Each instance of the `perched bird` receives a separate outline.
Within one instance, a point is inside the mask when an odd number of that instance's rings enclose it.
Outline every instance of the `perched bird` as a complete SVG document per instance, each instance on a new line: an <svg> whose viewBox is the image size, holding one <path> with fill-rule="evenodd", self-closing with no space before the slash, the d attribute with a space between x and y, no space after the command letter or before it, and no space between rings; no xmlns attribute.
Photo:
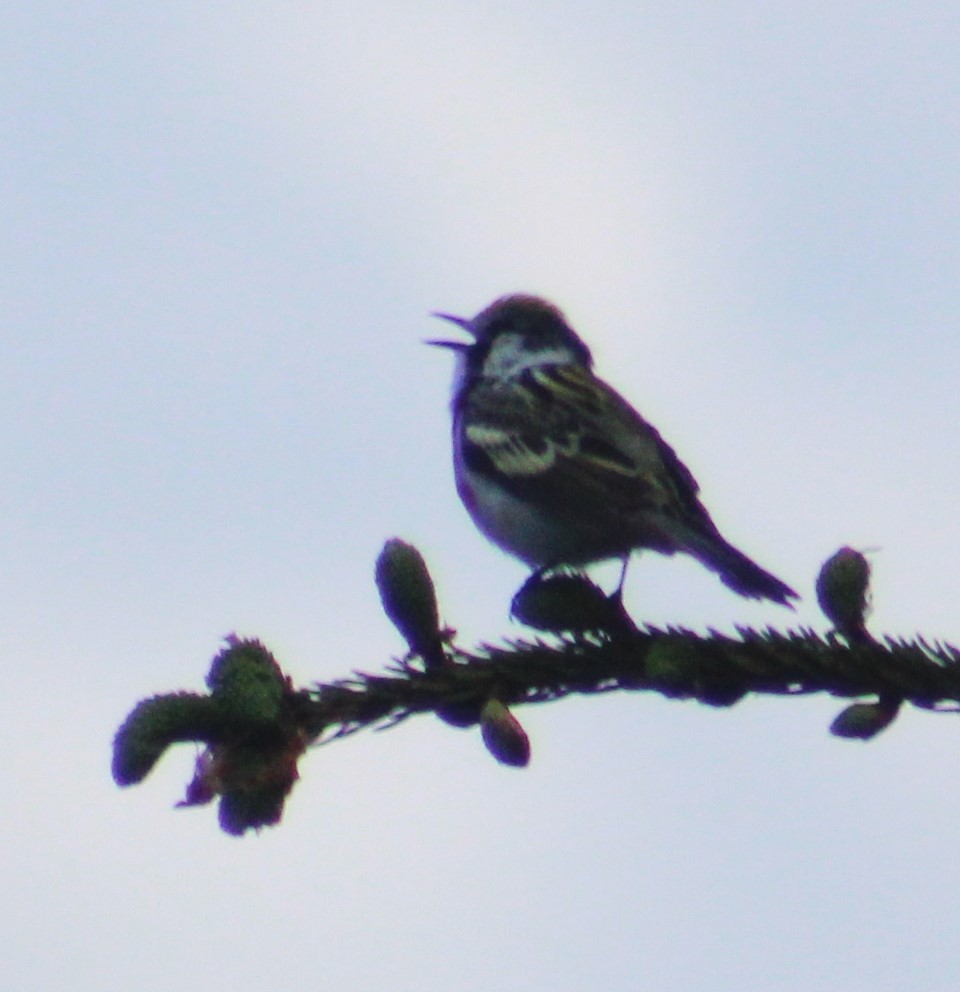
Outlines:
<svg viewBox="0 0 960 992"><path fill-rule="evenodd" d="M650 549L663 554L688 553L717 574L727 586L742 596L770 600L788 606L797 593L724 540L698 496L698 483L674 452L628 402L593 373L590 351L556 306L533 295L508 295L495 301L470 320L441 312L433 315L457 324L472 336L472 341L431 340L426 343L454 350L457 360L452 400L454 465L458 493L477 526L492 542L541 573L561 565L577 566L619 557L626 564L633 550Z"/></svg>

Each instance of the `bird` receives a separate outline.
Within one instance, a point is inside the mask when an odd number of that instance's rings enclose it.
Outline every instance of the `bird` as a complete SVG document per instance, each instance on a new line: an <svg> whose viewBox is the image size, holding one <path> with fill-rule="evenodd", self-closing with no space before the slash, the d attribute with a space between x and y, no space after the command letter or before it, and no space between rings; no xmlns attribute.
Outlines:
<svg viewBox="0 0 960 992"><path fill-rule="evenodd" d="M665 555L688 554L715 573L726 586L743 597L769 600L791 608L798 593L725 540L701 501L695 478L657 431L621 395L594 373L592 353L558 307L537 295L513 294L498 298L470 319L439 311L431 315L459 326L472 340L427 340L427 344L451 350L456 358L451 404L454 473L458 494L478 529L494 544L531 567L535 576L566 567L576 568L611 559L621 559L620 595L632 551L651 550Z"/></svg>

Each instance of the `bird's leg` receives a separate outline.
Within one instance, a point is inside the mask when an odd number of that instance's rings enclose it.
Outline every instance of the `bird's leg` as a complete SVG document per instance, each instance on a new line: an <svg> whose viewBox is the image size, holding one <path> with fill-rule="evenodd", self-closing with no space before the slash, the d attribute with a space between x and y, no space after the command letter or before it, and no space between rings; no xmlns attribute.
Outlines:
<svg viewBox="0 0 960 992"><path fill-rule="evenodd" d="M623 592L627 570L630 558L629 554L622 559L622 563L620 577L617 585L609 597L611 601L622 602Z"/></svg>
<svg viewBox="0 0 960 992"><path fill-rule="evenodd" d="M628 553L622 560L621 574L617 586L607 599L612 611L609 626L611 631L629 634L636 633L637 629L636 625L624 606L623 599L623 590L630 557Z"/></svg>

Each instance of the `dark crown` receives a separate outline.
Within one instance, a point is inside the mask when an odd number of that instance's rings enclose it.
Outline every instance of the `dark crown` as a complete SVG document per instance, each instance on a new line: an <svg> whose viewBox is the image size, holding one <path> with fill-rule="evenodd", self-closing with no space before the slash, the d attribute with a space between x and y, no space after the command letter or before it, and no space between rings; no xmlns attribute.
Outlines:
<svg viewBox="0 0 960 992"><path fill-rule="evenodd" d="M524 294L512 294L497 299L473 318L469 323L479 345L489 345L495 337L506 332L523 336L525 346L535 351L555 343L571 348L583 364L589 365L593 362L589 349L568 323L561 310L543 298Z"/></svg>

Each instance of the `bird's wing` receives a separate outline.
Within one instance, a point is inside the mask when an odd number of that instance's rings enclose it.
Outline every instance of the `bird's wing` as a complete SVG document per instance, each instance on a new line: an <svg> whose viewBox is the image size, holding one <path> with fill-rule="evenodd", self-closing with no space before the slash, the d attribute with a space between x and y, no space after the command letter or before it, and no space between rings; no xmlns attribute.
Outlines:
<svg viewBox="0 0 960 992"><path fill-rule="evenodd" d="M698 488L695 479L657 432L621 397L587 369L572 365L553 365L527 369L519 379L506 383L480 381L470 392L461 420L465 460L470 467L487 475L505 489L560 515L589 513L624 528L631 519L648 527L675 521L713 529L709 517L697 498Z"/></svg>

